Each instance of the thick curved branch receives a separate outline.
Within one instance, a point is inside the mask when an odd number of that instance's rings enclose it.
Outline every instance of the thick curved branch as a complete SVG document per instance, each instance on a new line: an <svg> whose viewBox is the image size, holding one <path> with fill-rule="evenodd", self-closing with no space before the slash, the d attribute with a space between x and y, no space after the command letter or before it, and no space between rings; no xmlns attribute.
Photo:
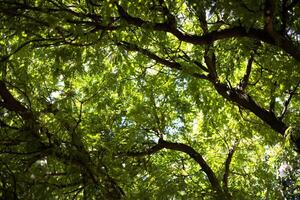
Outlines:
<svg viewBox="0 0 300 200"><path fill-rule="evenodd" d="M201 154L191 147L185 144L169 142L162 139L159 139L159 140L158 144L147 150L143 152L129 152L125 155L132 156L142 156L154 154L163 149L168 149L182 152L187 154L195 161L199 164L201 168L207 176L212 187L217 193L223 193L218 179L213 171L204 159Z"/></svg>
<svg viewBox="0 0 300 200"><path fill-rule="evenodd" d="M158 152L163 149L164 149L164 147L160 142L156 145L155 145L152 147L146 150L147 151L135 152L131 151L126 153L127 156L140 157L154 154Z"/></svg>

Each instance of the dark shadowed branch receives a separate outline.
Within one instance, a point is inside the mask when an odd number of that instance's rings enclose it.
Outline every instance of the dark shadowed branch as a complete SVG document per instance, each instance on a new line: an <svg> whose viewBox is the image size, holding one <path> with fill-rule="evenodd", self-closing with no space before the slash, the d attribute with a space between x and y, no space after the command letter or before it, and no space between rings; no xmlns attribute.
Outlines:
<svg viewBox="0 0 300 200"><path fill-rule="evenodd" d="M226 99L230 101L235 103L245 109L249 110L262 120L267 124L275 131L283 135L284 134L286 129L287 129L287 125L280 119L275 116L273 112L269 111L261 106L248 94L236 89L228 87L228 85L219 82L215 82L214 85L219 94L223 96Z"/></svg>
<svg viewBox="0 0 300 200"><path fill-rule="evenodd" d="M240 142L236 141L235 142L233 145L230 149L227 156L225 163L225 170L224 172L222 182L223 180L223 187L224 191L227 191L228 193L228 179L230 172L230 166L233 156L234 152L235 152L237 147L239 143Z"/></svg>
<svg viewBox="0 0 300 200"><path fill-rule="evenodd" d="M173 61L168 60L160 57L148 50L139 47L135 44L130 43L122 41L123 42L119 42L117 45L122 47L128 51L134 51L138 52L143 55L155 61L160 64L164 65L172 69L180 70L180 71L184 70L183 66L180 63ZM193 75L191 76L202 79L209 79L209 77L203 74L196 73L192 73L189 75Z"/></svg>
<svg viewBox="0 0 300 200"><path fill-rule="evenodd" d="M240 83L240 86L239 86L242 91L245 90L248 85L250 77L250 76L252 69L252 64L254 60L254 56L253 52L250 56L250 58L248 60L246 68L246 71Z"/></svg>
<svg viewBox="0 0 300 200"><path fill-rule="evenodd" d="M284 103L284 107L279 118L279 119L283 119L288 109L288 107L290 103L291 100L295 94L300 84L300 80L293 89L289 91L289 95L287 99L286 99Z"/></svg>
<svg viewBox="0 0 300 200"><path fill-rule="evenodd" d="M17 100L16 100L7 88L5 82L1 80L0 81L0 95L2 99L1 103L0 101L0 106L4 107L9 110L12 111L13 111L21 115L24 120L33 120L34 118L33 114Z"/></svg>

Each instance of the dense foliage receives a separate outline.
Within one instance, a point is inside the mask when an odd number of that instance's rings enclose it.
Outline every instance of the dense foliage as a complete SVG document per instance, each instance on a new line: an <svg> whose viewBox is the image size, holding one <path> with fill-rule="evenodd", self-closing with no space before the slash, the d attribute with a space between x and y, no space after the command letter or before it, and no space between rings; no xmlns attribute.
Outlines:
<svg viewBox="0 0 300 200"><path fill-rule="evenodd" d="M300 74L300 0L294 0L135 0L0 0L0 196L4 199L253 199L300 199L299 155L300 149L300 96L299 92Z"/></svg>

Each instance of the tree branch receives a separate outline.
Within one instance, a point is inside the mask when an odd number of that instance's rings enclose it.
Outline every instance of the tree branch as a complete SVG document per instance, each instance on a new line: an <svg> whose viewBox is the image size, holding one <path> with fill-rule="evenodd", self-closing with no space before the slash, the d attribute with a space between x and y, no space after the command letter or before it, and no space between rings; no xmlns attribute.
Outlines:
<svg viewBox="0 0 300 200"><path fill-rule="evenodd" d="M24 120L32 119L34 118L31 112L28 111L19 101L15 99L6 87L4 81L0 80L0 95L2 99L1 105L8 109L8 110L16 112L21 115Z"/></svg>
<svg viewBox="0 0 300 200"><path fill-rule="evenodd" d="M201 36L197 35L191 35L184 33L177 29L174 20L174 15L170 20L170 15L167 19L165 23L155 23L148 21L143 20L138 17L134 17L128 14L121 6L117 4L117 8L121 19L125 20L128 24L143 28L148 29L155 31L161 31L168 32L176 36L180 40L197 45L210 44L214 41L230 38L237 37L246 37L259 40L275 46L279 47L300 62L300 49L290 40L284 37L272 29L272 34L265 29L264 30L253 28L247 28L239 26L205 33ZM62 6L58 5L59 8L48 8L34 7L26 4L12 3L8 1L4 1L3 4L7 6L11 6L11 4L15 4L18 9L23 11L30 10L36 12L49 13L54 13L65 12L76 17L91 19L91 20L96 22L95 26L102 30L117 29L117 27L111 26L103 26L100 24L102 19L101 16L90 13L78 13L72 10ZM293 1L288 7L294 6L298 1ZM268 11L272 12L272 9L265 9L266 14ZM112 18L112 22L119 18ZM266 0L266 2L273 1L271 0ZM266 4L266 8L270 7ZM17 15L18 13L14 14Z"/></svg>
<svg viewBox="0 0 300 200"><path fill-rule="evenodd" d="M24 131L30 133L30 137L31 137L40 145L44 147L47 146L42 142L41 141L41 136L39 131L41 127L39 123L33 113L28 109L20 102L16 99L13 96L7 88L5 82L2 80L0 80L0 96L2 99L1 103L0 101L0 106L2 106L11 111L15 112L21 116L25 123L24 127L26 131Z"/></svg>
<svg viewBox="0 0 300 200"><path fill-rule="evenodd" d="M298 81L298 82L294 88L295 89L292 89L289 93L289 97L285 100L284 105L284 107L282 111L280 117L279 115L279 119L281 119L281 121L284 117L288 109L288 107L293 96L295 95L296 91L298 88L300 84L300 81Z"/></svg>
<svg viewBox="0 0 300 200"><path fill-rule="evenodd" d="M189 62L191 62L198 66L199 68L208 73L209 73L209 70L200 62L196 60L191 59L184 51L180 51L183 53L183 56L179 56L179 58L181 58L186 61Z"/></svg>
<svg viewBox="0 0 300 200"><path fill-rule="evenodd" d="M270 126L274 130L283 135L287 127L281 120L275 116L273 112L268 111L256 103L252 98L252 97L240 90L229 87L225 84L221 83L217 80L210 76L206 76L206 75L194 73L190 75L194 76L192 77L208 80L213 83L218 93L228 100L236 103L240 106L251 111L252 112ZM130 51L136 51L148 57L149 58L154 60L161 64L166 65L167 67L179 70L182 70L182 66L179 63L166 60L161 58L149 51L138 47L137 45L125 42L120 42L122 43L117 44L122 46L126 49Z"/></svg>
<svg viewBox="0 0 300 200"><path fill-rule="evenodd" d="M177 62L173 61L170 61L160 57L146 49L141 48L134 44L122 41L122 42L117 43L117 45L122 47L126 49L128 51L135 51L140 53L148 58L153 60L172 69L174 69L182 71L184 70L182 66L182 65ZM196 73L191 73L192 76L197 78L204 79L209 79L209 77L205 75Z"/></svg>
<svg viewBox="0 0 300 200"><path fill-rule="evenodd" d="M120 17L128 23L128 24L143 28L147 28L154 31L159 31L168 32L176 36L179 40L183 41L197 45L201 45L210 44L214 41L230 38L246 37L258 40L279 47L300 62L300 49L290 40L285 38L275 31L273 31L272 19L269 18L267 26L264 30L253 28L247 28L239 26L221 30L213 31L205 34L201 36L197 35L190 35L183 33L167 22L163 23L155 23L148 21L143 20L137 17L133 17L126 12L120 5L117 5L118 10ZM272 12L272 10L266 9L266 13ZM272 30L272 34L268 31ZM272 17L268 15L267 17Z"/></svg>
<svg viewBox="0 0 300 200"><path fill-rule="evenodd" d="M163 149L166 149L178 151L188 154L191 158L199 164L201 168L207 176L212 187L217 193L223 193L221 186L218 179L213 171L203 158L201 154L199 154L196 150L189 146L185 144L179 143L175 143L166 141L161 138L160 137L158 144L145 151L141 152L130 152L126 153L126 155L131 156L142 156L154 154Z"/></svg>
<svg viewBox="0 0 300 200"><path fill-rule="evenodd" d="M204 58L207 68L209 72L209 75L212 80L212 81L216 81L218 78L216 67L216 58L215 54L212 50L211 51L209 46L207 46L205 50L205 53Z"/></svg>
<svg viewBox="0 0 300 200"><path fill-rule="evenodd" d="M259 105L253 100L251 96L243 92L243 91L228 87L226 84L218 82L214 82L216 83L213 83L218 93L228 100L236 103L240 106L248 110L249 110L262 120L267 124L275 131L283 135L284 135L285 131L287 127L283 121L275 116L273 112L271 112L265 109Z"/></svg>
<svg viewBox="0 0 300 200"><path fill-rule="evenodd" d="M249 57L248 61L245 74L244 74L243 78L240 83L239 88L243 91L245 90L248 85L251 72L252 68L252 64L254 60L254 55L255 54L251 53L250 58Z"/></svg>
<svg viewBox="0 0 300 200"><path fill-rule="evenodd" d="M225 84L223 84L211 77L200 74L195 74L194 72L193 76L197 78L204 79L208 80L213 83L218 93L227 99L238 104L240 106L251 111L252 112L270 126L274 130L283 135L287 127L281 120L275 116L273 112L268 111L259 105L247 94L240 90L229 87ZM136 51L148 57L149 58L154 60L161 64L165 65L172 69L182 70L182 66L179 63L166 60L161 58L149 51L138 47L137 45L124 42L117 44L122 46L126 49L130 51ZM252 63L253 61L249 62ZM215 63L210 63L213 64Z"/></svg>
<svg viewBox="0 0 300 200"><path fill-rule="evenodd" d="M204 71L209 73L209 70L198 61L194 61L195 64Z"/></svg>
<svg viewBox="0 0 300 200"><path fill-rule="evenodd" d="M228 179L230 171L230 166L232 159L234 153L237 147L239 142L237 141L235 141L235 142L229 151L228 154L227 158L225 162L225 170L224 172L222 182L223 180L223 187L224 191L228 193Z"/></svg>
<svg viewBox="0 0 300 200"><path fill-rule="evenodd" d="M179 40L187 42L198 45L210 44L214 41L234 37L239 37L248 36L253 38L257 38L268 43L273 43L272 39L267 36L263 30L255 29L251 29L247 30L242 27L236 27L225 29L218 31L214 31L205 34L201 36L195 35L188 35L183 33L177 29L172 28L169 23L153 23L149 21L142 20L142 19L137 17L133 17L126 12L121 6L117 5L120 16L123 19L129 24L139 27L147 27L153 30L158 31L162 31L171 33L179 39Z"/></svg>
<svg viewBox="0 0 300 200"><path fill-rule="evenodd" d="M38 39L34 39L26 41L22 43L8 54L1 57L0 58L0 62L4 62L6 61L12 56L24 48L32 43L46 42L49 41L59 41L63 39L64 38L47 38L49 39L41 38L36 38Z"/></svg>

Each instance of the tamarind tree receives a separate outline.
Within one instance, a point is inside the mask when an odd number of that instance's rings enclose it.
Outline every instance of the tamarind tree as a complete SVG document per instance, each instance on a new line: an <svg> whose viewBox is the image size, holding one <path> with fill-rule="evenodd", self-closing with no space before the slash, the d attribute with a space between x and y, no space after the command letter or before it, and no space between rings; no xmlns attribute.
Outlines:
<svg viewBox="0 0 300 200"><path fill-rule="evenodd" d="M300 97L299 93L300 73L300 0L202 0L147 0L143 1L105 0L0 0L0 196L5 199L253 199L299 199L299 171L298 158L300 150ZM287 171L292 171L293 179L289 178Z"/></svg>

